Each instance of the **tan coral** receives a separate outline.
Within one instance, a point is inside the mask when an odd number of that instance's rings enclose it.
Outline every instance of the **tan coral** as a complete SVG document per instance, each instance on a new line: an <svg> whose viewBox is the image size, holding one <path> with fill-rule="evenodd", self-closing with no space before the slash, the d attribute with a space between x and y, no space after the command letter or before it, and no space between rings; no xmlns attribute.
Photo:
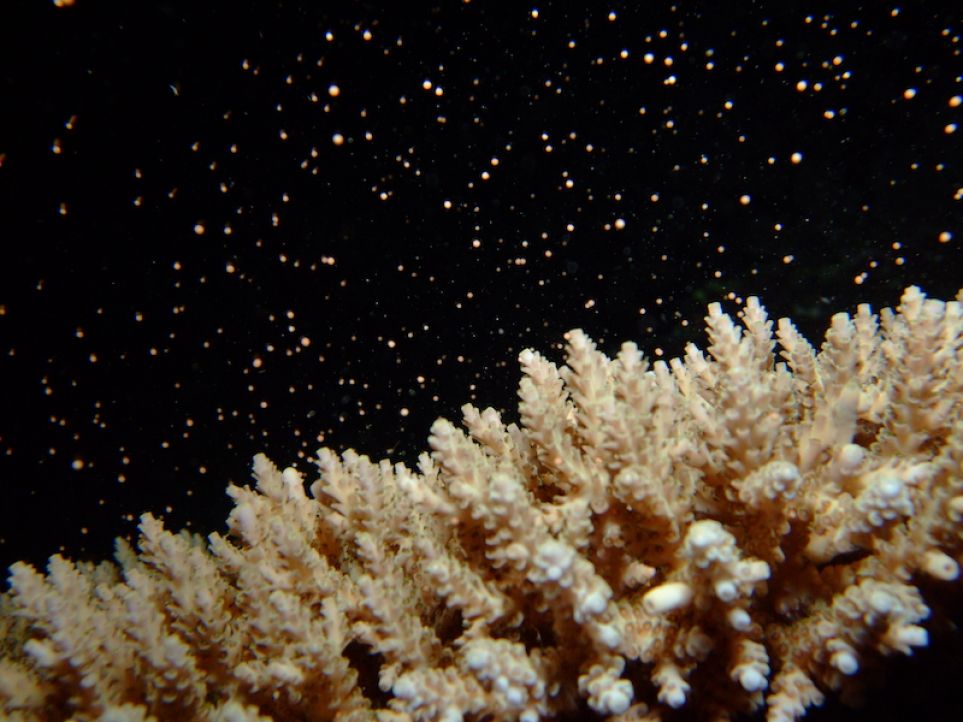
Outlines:
<svg viewBox="0 0 963 722"><path fill-rule="evenodd" d="M22 563L11 567L11 590L0 602L0 713L17 720L356 720L456 722L467 718L535 722L588 708L614 721L657 721L668 709L687 708L700 718L724 720L766 706L769 722L796 720L833 690L851 691L870 658L910 652L927 644L929 608L914 580L925 575L933 584L957 582L963 546L963 307L929 299L911 287L896 311L837 314L818 353L785 318L773 328L758 300L747 300L740 326L715 303L708 308L709 355L690 344L683 358L649 365L633 343L610 360L579 330L567 334L567 364L561 368L532 350L521 352L520 425L506 424L494 410L463 407L465 433L443 419L435 423L417 470L348 453L319 452L320 477L306 494L302 475L255 458L255 489L231 487L230 535L212 534L208 540L170 532L151 515L143 516L138 553L121 543L117 566L76 564L55 555L45 575Z"/></svg>

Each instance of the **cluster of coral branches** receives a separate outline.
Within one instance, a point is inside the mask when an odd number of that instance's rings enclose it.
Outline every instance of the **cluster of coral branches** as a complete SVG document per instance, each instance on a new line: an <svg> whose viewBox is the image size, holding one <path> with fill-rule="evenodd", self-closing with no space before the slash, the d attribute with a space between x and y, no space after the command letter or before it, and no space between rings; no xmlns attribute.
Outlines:
<svg viewBox="0 0 963 722"><path fill-rule="evenodd" d="M300 473L255 458L256 489L231 486L230 533L202 538L170 532L150 514L143 517L138 551L120 542L116 564L84 565L55 555L44 574L25 564L14 564L0 615L0 713L13 720L404 720L454 722L461 720L552 720L573 714L615 720L659 720L669 709L689 708L698 719L725 720L765 707L769 722L797 719L829 693L848 693L882 657L927 645L929 609L919 589L921 579L955 583L963 550L963 304L930 300L910 287L896 310L836 315L818 353L785 318L775 329L755 298L740 309L741 327L715 303L708 308L708 353L690 345L684 358L649 364L632 343L610 360L580 330L567 334L567 362L560 368L533 350L521 353L520 424L506 424L495 411L464 407L464 428L437 420L417 471L349 453L319 452L320 477L307 489Z"/></svg>

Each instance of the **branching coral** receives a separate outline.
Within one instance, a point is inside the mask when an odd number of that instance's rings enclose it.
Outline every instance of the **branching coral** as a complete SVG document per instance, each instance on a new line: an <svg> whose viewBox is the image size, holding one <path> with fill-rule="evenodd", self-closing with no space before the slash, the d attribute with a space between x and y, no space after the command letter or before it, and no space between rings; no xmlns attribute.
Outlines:
<svg viewBox="0 0 963 722"><path fill-rule="evenodd" d="M463 407L465 431L437 420L417 470L322 449L309 495L300 474L255 458L256 489L231 486L230 534L199 538L172 533L150 514L142 518L138 553L120 542L117 565L90 566L52 557L46 575L25 564L14 564L0 619L6 653L0 662L0 709L9 719L412 720L541 720L587 710L613 720L659 720L668 708L690 708L702 719L724 720L766 706L769 722L797 719L831 692L856 686L866 660L926 646L928 608L918 587L920 579L958 580L963 522L963 306L931 300L910 287L895 312L836 314L819 353L783 318L775 334L759 301L748 299L738 324L713 303L707 317L708 355L691 345L683 358L649 365L631 342L610 360L579 330L567 334L567 365L560 368L534 351L521 352L520 426L504 423L495 411Z"/></svg>

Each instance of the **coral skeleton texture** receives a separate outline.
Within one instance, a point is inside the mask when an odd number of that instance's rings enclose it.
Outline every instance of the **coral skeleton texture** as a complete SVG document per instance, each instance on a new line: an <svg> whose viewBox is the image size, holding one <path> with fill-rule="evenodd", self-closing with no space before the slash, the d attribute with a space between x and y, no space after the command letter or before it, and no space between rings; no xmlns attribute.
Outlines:
<svg viewBox="0 0 963 722"><path fill-rule="evenodd" d="M580 331L569 332L564 367L529 349L520 353L519 424L506 424L495 410L463 406L465 432L443 419L435 422L417 471L353 453L318 452L319 478L307 489L300 473L254 458L255 488L230 486L229 533L200 537L169 531L149 513L141 519L138 551L119 540L116 564L88 565L53 556L45 574L25 563L14 563L0 612L0 712L10 720L341 720L420 721L573 719L658 720L679 707L704 720L727 720L763 708L769 722L793 721L831 694L851 695L880 658L927 646L929 609L919 589L957 583L963 547L963 303L931 300L909 287L896 310L836 314L818 353L785 318L774 327L755 298L740 310L741 327L715 303L708 307L708 353L690 344L683 358L649 363L631 342L610 360Z"/></svg>

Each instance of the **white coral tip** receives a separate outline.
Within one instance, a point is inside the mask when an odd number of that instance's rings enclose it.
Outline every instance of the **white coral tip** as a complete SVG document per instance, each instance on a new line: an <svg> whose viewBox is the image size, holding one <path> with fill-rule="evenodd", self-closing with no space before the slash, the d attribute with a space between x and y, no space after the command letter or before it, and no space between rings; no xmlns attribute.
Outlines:
<svg viewBox="0 0 963 722"><path fill-rule="evenodd" d="M578 616L583 617L587 615L596 615L602 612L606 608L608 600L605 594L599 591L595 590L586 595L582 602L577 609Z"/></svg>
<svg viewBox="0 0 963 722"><path fill-rule="evenodd" d="M404 699L413 699L417 693L417 689L410 677L402 676L393 684L392 693L397 697Z"/></svg>
<svg viewBox="0 0 963 722"><path fill-rule="evenodd" d="M877 590L872 592L868 600L870 605L876 613L884 614L888 613L895 605L896 600L889 594L881 590Z"/></svg>
<svg viewBox="0 0 963 722"><path fill-rule="evenodd" d="M727 533L721 524L716 520L705 519L693 523L689 528L686 535L686 541L692 547L698 549L703 549L721 544L727 538Z"/></svg>
<svg viewBox="0 0 963 722"><path fill-rule="evenodd" d="M619 645L622 640L621 635L617 629L612 624L601 624L598 628L599 641L608 648L613 649Z"/></svg>
<svg viewBox="0 0 963 722"><path fill-rule="evenodd" d="M877 487L881 496L884 498L891 499L896 497L903 491L903 482L899 477L892 475L882 475L877 482Z"/></svg>
<svg viewBox="0 0 963 722"><path fill-rule="evenodd" d="M682 582L667 582L648 591L643 597L642 603L646 612L653 615L664 614L685 607L691 602L693 595L692 587Z"/></svg>
<svg viewBox="0 0 963 722"><path fill-rule="evenodd" d="M768 686L768 682L765 676L756 669L752 667L746 667L738 674L738 679L743 689L750 693L762 690Z"/></svg>
<svg viewBox="0 0 963 722"><path fill-rule="evenodd" d="M904 625L891 630L892 638L902 647L922 647L928 645L928 634L926 629L917 625Z"/></svg>
<svg viewBox="0 0 963 722"><path fill-rule="evenodd" d="M23 649L26 654L31 657L38 666L45 668L52 667L60 661L60 657L50 640L46 640L30 639L23 645Z"/></svg>
<svg viewBox="0 0 963 722"><path fill-rule="evenodd" d="M758 560L751 560L741 563L738 567L738 572L741 579L747 582L756 582L770 579L770 570L766 561Z"/></svg>
<svg viewBox="0 0 963 722"><path fill-rule="evenodd" d="M554 539L550 539L541 544L537 549L534 560L537 567L542 570L548 580L557 581L568 572L572 565L575 555L574 550L566 544Z"/></svg>
<svg viewBox="0 0 963 722"><path fill-rule="evenodd" d="M839 450L838 460L842 471L846 474L850 475L856 472L859 466L863 461L865 454L864 448L856 444L846 444Z"/></svg>
<svg viewBox="0 0 963 722"><path fill-rule="evenodd" d="M300 499L305 496L304 491L302 475L298 470L292 467L288 467L283 470L281 477L289 498L292 499Z"/></svg>
<svg viewBox="0 0 963 722"><path fill-rule="evenodd" d="M684 705L686 700L686 690L680 686L673 685L662 689L658 694L659 701L674 709L678 709Z"/></svg>
<svg viewBox="0 0 963 722"><path fill-rule="evenodd" d="M959 565L955 560L939 550L930 550L925 553L923 560L923 570L929 575L937 579L944 581L951 581L956 580L959 575Z"/></svg>
<svg viewBox="0 0 963 722"><path fill-rule="evenodd" d="M241 503L236 506L231 515L232 519L236 525L236 528L244 540L251 540L255 535L257 527L257 515L253 507L247 503Z"/></svg>
<svg viewBox="0 0 963 722"><path fill-rule="evenodd" d="M491 664L491 655L488 649L475 647L466 652L465 661L469 668L476 671L487 667Z"/></svg>
<svg viewBox="0 0 963 722"><path fill-rule="evenodd" d="M730 580L720 580L715 585L715 594L722 602L732 602L738 597L738 590L734 582Z"/></svg>
<svg viewBox="0 0 963 722"><path fill-rule="evenodd" d="M506 474L495 473L492 477L489 485L488 494L488 498L493 504L510 506L518 501L520 495L518 486L514 479Z"/></svg>
<svg viewBox="0 0 963 722"><path fill-rule="evenodd" d="M833 654L830 659L830 663L840 672L845 675L849 676L854 674L858 671L859 667L858 661L853 653L849 651L840 651Z"/></svg>
<svg viewBox="0 0 963 722"><path fill-rule="evenodd" d="M631 683L626 680L617 680L611 687L600 695L598 707L598 711L604 714L621 714L628 710L633 698L633 691Z"/></svg>
<svg viewBox="0 0 963 722"><path fill-rule="evenodd" d="M506 692L505 695L506 700L512 707L519 707L526 701L527 697L523 689L512 685Z"/></svg>
<svg viewBox="0 0 963 722"><path fill-rule="evenodd" d="M728 614L728 620L733 629L740 631L745 631L749 629L751 625L751 617L745 609L739 608L732 608Z"/></svg>
<svg viewBox="0 0 963 722"><path fill-rule="evenodd" d="M290 685L300 684L303 680L304 675L302 671L291 662L279 661L274 661L269 664L267 670L270 675L280 682Z"/></svg>

